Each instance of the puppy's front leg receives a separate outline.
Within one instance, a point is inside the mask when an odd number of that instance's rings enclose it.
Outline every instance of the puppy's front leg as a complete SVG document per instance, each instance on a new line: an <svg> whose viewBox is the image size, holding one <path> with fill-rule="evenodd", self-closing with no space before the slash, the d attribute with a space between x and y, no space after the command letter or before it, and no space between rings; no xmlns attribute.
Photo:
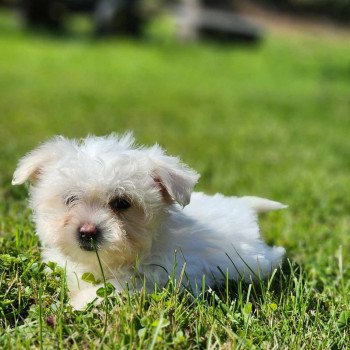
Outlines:
<svg viewBox="0 0 350 350"><path fill-rule="evenodd" d="M100 304L104 299L98 296L96 293L99 288L104 287L103 283L96 285L87 287L83 289L77 290L71 293L71 298L70 303L72 307L76 310L84 310L89 303L94 302L94 306ZM117 280L113 279L114 280L108 280L115 288L114 293L119 293L124 290L121 285Z"/></svg>
<svg viewBox="0 0 350 350"><path fill-rule="evenodd" d="M96 292L98 288L102 287L104 285L96 285L98 286L94 286L77 291L71 293L71 298L70 303L72 307L76 310L84 310L88 304L89 303L95 300L95 304L99 304L103 299L97 296Z"/></svg>

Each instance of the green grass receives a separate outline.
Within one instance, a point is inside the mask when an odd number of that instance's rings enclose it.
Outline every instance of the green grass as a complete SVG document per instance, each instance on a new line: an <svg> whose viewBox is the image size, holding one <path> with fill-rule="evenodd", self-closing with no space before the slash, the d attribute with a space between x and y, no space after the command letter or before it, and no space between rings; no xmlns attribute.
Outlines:
<svg viewBox="0 0 350 350"><path fill-rule="evenodd" d="M338 349L350 347L350 258L350 136L350 48L346 39L309 36L305 34L270 34L259 47L221 46L211 43L184 45L173 39L167 22L154 24L145 41L111 40L96 43L83 33L54 39L21 31L13 17L5 13L0 16L0 319L0 348L86 349L105 348L155 349L274 348ZM239 284L230 288L229 295L211 295L195 299L186 293L181 293L174 283L149 295L143 293L113 297L98 308L81 312L72 311L68 305L65 285L61 269L52 266L47 273L40 261L39 247L27 207L25 188L11 188L10 181L18 158L54 133L80 138L88 133L105 134L113 131L122 132L132 129L140 143L151 144L158 141L171 154L181 156L183 160L202 174L197 190L235 195L252 194L274 199L290 204L288 210L262 217L263 236L271 244L286 246L289 263L269 281L253 286Z"/></svg>

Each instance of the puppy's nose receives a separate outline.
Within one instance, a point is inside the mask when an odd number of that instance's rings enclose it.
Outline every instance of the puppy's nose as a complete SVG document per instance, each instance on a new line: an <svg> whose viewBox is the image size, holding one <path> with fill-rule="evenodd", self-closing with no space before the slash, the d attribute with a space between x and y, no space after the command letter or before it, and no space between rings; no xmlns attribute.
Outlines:
<svg viewBox="0 0 350 350"><path fill-rule="evenodd" d="M98 248L99 244L100 243L102 239L101 232L98 226L95 225L90 223L86 223L84 224L78 228L78 240L80 248L87 251L93 251Z"/></svg>
<svg viewBox="0 0 350 350"><path fill-rule="evenodd" d="M89 223L85 223L79 228L79 232L82 237L92 237L96 235L98 230L96 226L96 225Z"/></svg>

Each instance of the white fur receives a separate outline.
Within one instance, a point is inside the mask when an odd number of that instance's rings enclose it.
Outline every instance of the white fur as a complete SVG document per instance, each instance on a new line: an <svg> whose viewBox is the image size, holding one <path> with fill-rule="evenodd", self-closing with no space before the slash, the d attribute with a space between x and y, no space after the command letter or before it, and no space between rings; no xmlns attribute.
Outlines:
<svg viewBox="0 0 350 350"><path fill-rule="evenodd" d="M105 276L115 287L117 291L122 291L128 283L136 280L136 289L142 286L143 277L150 288L155 282L164 286L172 273L178 280L185 265L182 284L196 292L196 287L200 288L204 275L207 287L224 282L225 274L234 279L242 278L247 280L266 277L280 263L285 251L280 247L269 247L261 239L257 219L257 213L284 208L280 203L256 197L225 197L220 194L209 196L202 193L191 193L199 175L175 157L167 156L158 145L148 148L135 146L131 133L119 137L114 134L106 137L90 136L80 141L57 137L43 144L20 160L12 181L15 186L31 179L30 200L37 232L43 247L43 260L56 262L67 269L68 280L73 306L79 309L96 298L95 290L102 285L93 286L81 280L83 272L92 272L96 278L103 278L95 252L81 250L78 241L78 229L86 223L98 226L102 231L97 245ZM132 204L129 209L112 211L109 203L116 198L125 198ZM74 200L69 203L64 202L73 196Z"/></svg>

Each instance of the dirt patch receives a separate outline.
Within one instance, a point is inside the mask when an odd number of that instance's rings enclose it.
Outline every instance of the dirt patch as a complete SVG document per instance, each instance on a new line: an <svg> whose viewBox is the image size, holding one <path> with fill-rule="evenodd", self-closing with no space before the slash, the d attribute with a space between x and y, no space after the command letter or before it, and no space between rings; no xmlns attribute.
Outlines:
<svg viewBox="0 0 350 350"><path fill-rule="evenodd" d="M311 34L309 35L326 36L331 38L350 39L350 25L343 24L320 16L314 16L308 15L302 16L284 12L280 10L263 6L247 0L238 1L238 7L240 11L253 19L256 23L261 25L266 30L269 32L292 32L299 33L301 32Z"/></svg>

